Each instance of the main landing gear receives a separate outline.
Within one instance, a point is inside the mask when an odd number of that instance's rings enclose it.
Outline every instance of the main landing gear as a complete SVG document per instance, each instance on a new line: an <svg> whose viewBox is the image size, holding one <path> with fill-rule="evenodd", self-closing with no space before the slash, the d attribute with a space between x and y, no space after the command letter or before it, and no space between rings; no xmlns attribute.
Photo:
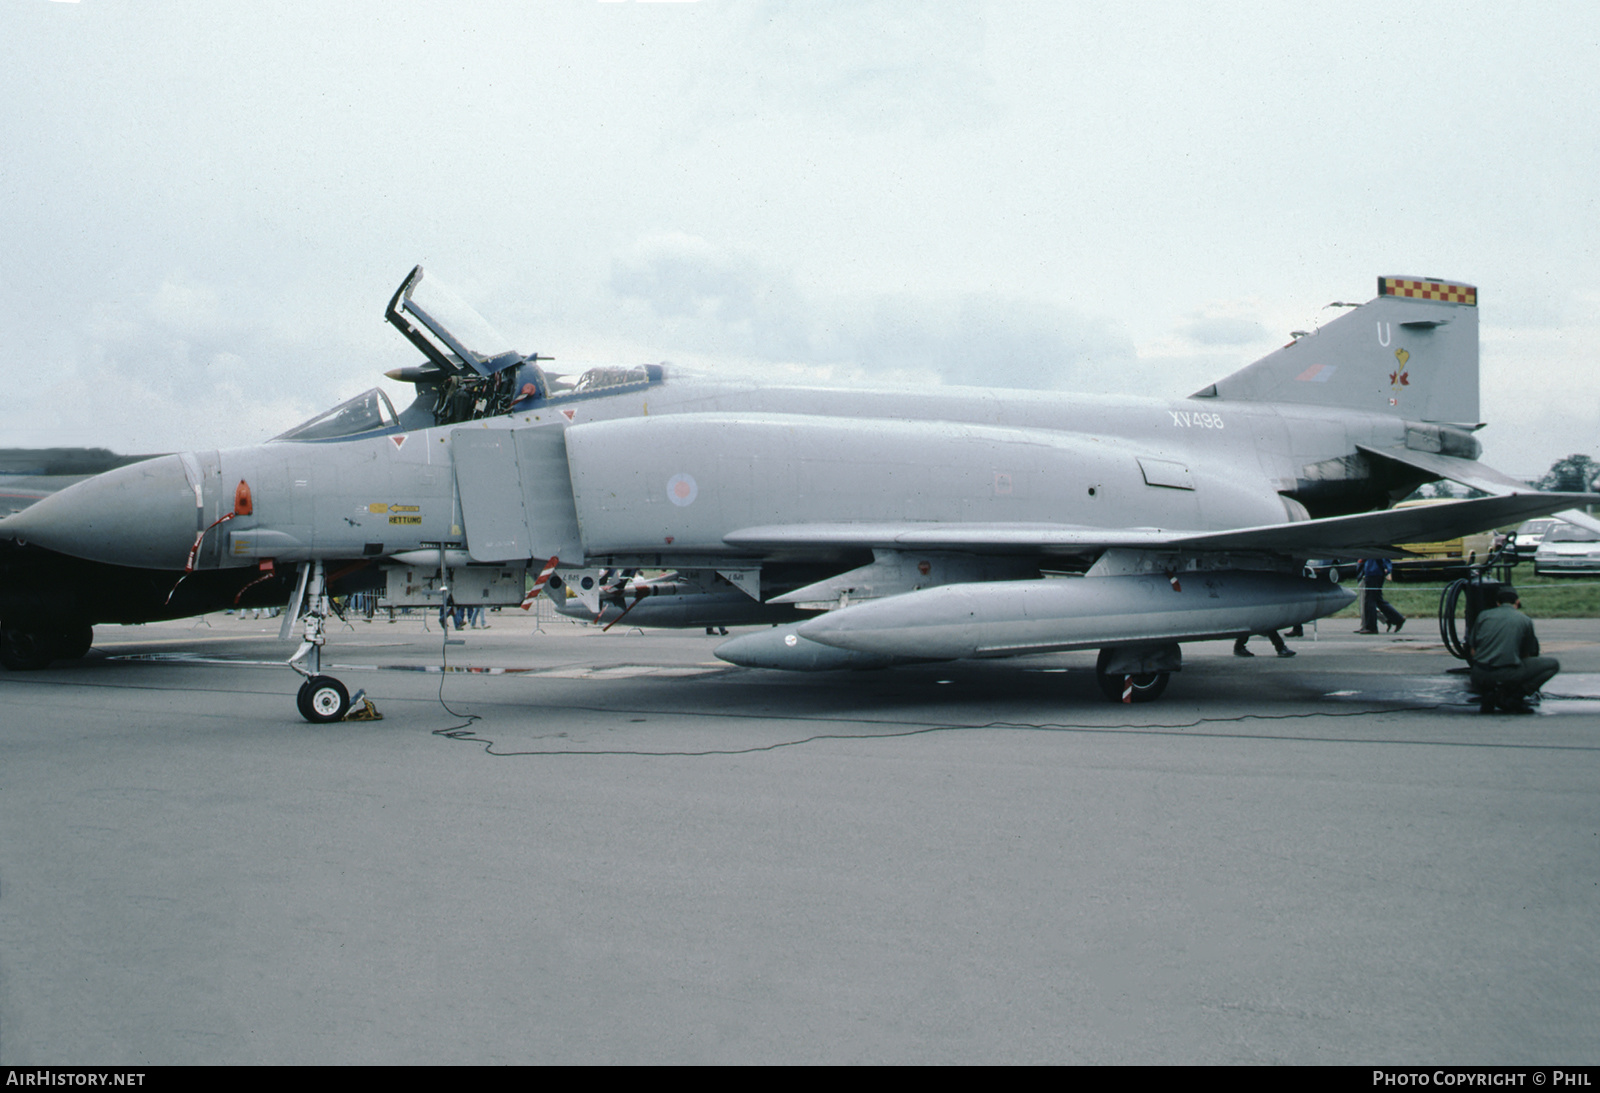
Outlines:
<svg viewBox="0 0 1600 1093"><path fill-rule="evenodd" d="M1177 644L1145 649L1105 648L1100 651L1096 666L1097 682L1104 696L1112 702L1135 703L1154 701L1162 695L1170 679L1170 671L1178 668L1181 662Z"/></svg>
<svg viewBox="0 0 1600 1093"><path fill-rule="evenodd" d="M38 670L48 666L52 661L80 659L87 654L93 643L93 632L90 626L85 625L56 629L26 629L10 625L0 624L0 667L14 671Z"/></svg>
<svg viewBox="0 0 1600 1093"><path fill-rule="evenodd" d="M287 665L306 678L297 695L297 705L300 713L309 723L328 723L343 720L354 702L346 687L336 678L321 674L321 651L326 641L325 626L331 607L327 594L322 560L315 560L303 571L293 607L297 609L302 602L306 605L304 638L300 647ZM356 699L364 699L364 693L358 693ZM290 620L296 612L291 609Z"/></svg>

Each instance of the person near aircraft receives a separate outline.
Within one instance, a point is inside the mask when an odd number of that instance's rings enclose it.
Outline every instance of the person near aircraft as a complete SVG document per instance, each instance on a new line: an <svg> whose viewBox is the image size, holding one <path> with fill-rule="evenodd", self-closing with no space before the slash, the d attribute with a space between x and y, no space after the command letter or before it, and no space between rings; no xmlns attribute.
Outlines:
<svg viewBox="0 0 1600 1093"><path fill-rule="evenodd" d="M1283 658L1294 657L1296 652L1288 648L1284 640L1277 630L1268 630L1263 632L1272 644L1278 657ZM1256 655L1246 647L1251 635L1246 633L1236 639L1233 650L1234 655L1240 657L1252 657Z"/></svg>
<svg viewBox="0 0 1600 1093"><path fill-rule="evenodd" d="M1362 624L1357 633L1374 634L1378 633L1376 623L1378 614L1382 613L1387 631L1399 632L1405 622L1405 617L1384 599L1383 587L1393 568L1386 558L1367 558L1361 564L1363 605L1362 610Z"/></svg>
<svg viewBox="0 0 1600 1093"><path fill-rule="evenodd" d="M1557 659L1542 656L1532 621L1522 614L1520 596L1514 587L1506 584L1497 591L1497 606L1478 615L1472 631L1470 649L1472 660L1471 683L1480 698L1480 712L1491 713L1499 709L1509 713L1532 713L1527 700L1560 671Z"/></svg>

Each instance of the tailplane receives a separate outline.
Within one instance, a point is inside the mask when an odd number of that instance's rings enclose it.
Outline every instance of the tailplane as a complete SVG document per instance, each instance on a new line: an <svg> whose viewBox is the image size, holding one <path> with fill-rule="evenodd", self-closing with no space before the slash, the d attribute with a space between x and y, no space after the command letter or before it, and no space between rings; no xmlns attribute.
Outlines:
<svg viewBox="0 0 1600 1093"><path fill-rule="evenodd" d="M1192 396L1255 402L1310 404L1390 414L1412 420L1474 428L1480 423L1477 291L1474 286L1425 278L1381 277L1375 298Z"/></svg>

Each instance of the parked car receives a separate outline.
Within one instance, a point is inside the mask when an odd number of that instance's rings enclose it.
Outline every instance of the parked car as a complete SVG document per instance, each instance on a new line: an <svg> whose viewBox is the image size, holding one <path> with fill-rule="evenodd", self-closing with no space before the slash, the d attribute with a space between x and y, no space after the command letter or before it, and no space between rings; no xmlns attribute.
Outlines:
<svg viewBox="0 0 1600 1093"><path fill-rule="evenodd" d="M1538 548L1548 532L1560 522L1552 518L1539 518L1526 521L1515 530L1515 546L1517 561L1524 561L1533 559Z"/></svg>
<svg viewBox="0 0 1600 1093"><path fill-rule="evenodd" d="M1534 555L1535 574L1570 574L1587 575L1600 574L1600 533L1558 521L1545 534Z"/></svg>
<svg viewBox="0 0 1600 1093"><path fill-rule="evenodd" d="M1316 579L1325 579L1335 584L1339 584L1345 579L1354 579L1358 577L1361 564L1359 560L1339 559L1312 559L1305 562L1304 575Z"/></svg>

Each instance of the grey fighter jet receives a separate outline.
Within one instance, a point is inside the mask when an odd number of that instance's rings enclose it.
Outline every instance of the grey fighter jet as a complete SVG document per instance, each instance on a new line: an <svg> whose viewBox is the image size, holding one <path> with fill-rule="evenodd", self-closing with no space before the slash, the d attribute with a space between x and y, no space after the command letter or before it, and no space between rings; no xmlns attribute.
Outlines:
<svg viewBox="0 0 1600 1093"><path fill-rule="evenodd" d="M306 677L298 702L308 720L336 720L350 704L344 686L319 670L330 595L357 587L381 589L392 604L515 604L578 587L627 605L630 587L609 574L672 569L682 608L657 619L687 626L794 619L723 643L716 654L738 665L818 671L1077 649L1099 650L1098 673L1107 697L1133 702L1155 698L1181 664L1181 643L1285 628L1338 611L1351 594L1301 573L1307 557L1398 556L1394 543L1443 539L1588 503L1591 494L1538 494L1479 463L1477 289L1433 278L1382 277L1374 299L1187 398L1159 400L944 387L877 391L686 379L656 365L599 369L562 377L520 351L417 267L391 299L386 316L426 357L389 375L416 385L417 399L401 413L373 390L261 446L156 457L91 478L0 521L0 660L29 668L79 647L94 621L168 617L238 603L289 602L284 631L304 612L305 636L289 664ZM1442 506L1389 509L1419 484L1442 477L1466 483L1492 495Z"/></svg>

